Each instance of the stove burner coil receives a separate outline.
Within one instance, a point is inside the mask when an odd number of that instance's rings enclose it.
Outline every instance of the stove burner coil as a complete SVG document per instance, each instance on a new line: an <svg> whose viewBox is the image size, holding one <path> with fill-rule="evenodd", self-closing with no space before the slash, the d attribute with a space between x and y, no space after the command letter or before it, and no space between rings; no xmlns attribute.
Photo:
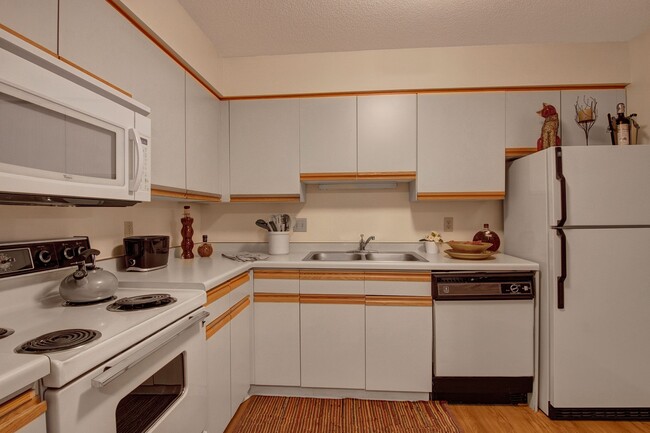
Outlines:
<svg viewBox="0 0 650 433"><path fill-rule="evenodd" d="M15 330L11 329L5 328L0 328L0 339L7 337L13 334Z"/></svg>
<svg viewBox="0 0 650 433"><path fill-rule="evenodd" d="M102 334L98 331L82 329L66 329L45 334L34 339L26 342L14 350L18 353L34 354L54 352L66 350L82 346L100 338Z"/></svg>
<svg viewBox="0 0 650 433"><path fill-rule="evenodd" d="M119 312L124 311L136 311L165 306L176 302L176 299L167 294L151 294L147 295L143 295L133 297L121 298L106 307L108 311L115 311Z"/></svg>

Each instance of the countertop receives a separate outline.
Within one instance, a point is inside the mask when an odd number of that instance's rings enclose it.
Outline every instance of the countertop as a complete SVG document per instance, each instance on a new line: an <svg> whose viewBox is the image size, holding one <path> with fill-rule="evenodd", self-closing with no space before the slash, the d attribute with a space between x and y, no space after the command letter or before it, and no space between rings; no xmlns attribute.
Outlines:
<svg viewBox="0 0 650 433"><path fill-rule="evenodd" d="M0 401L11 395L20 391L46 376L50 373L50 364L47 356L36 355L12 354L0 354Z"/></svg>
<svg viewBox="0 0 650 433"><path fill-rule="evenodd" d="M426 254L420 244L374 244L372 250L385 251L413 252L424 258L428 262L335 261L301 261L312 251L345 251L355 248L347 244L292 244L290 253L285 255L269 255L267 260L241 263L222 257L221 253L234 254L243 251L264 252L264 244L247 245L243 244L216 244L212 257L205 258L195 255L195 259L181 259L171 253L167 268L146 272L124 272L121 260L102 261L99 265L116 274L123 285L144 287L149 284L164 285L182 285L188 288L196 288L201 287L208 290L235 276L254 268L311 269L357 269L362 270L443 271L457 270L468 271L535 271L539 269L538 264L501 253L495 254L492 258L485 260L463 260L453 259L442 252L435 254Z"/></svg>

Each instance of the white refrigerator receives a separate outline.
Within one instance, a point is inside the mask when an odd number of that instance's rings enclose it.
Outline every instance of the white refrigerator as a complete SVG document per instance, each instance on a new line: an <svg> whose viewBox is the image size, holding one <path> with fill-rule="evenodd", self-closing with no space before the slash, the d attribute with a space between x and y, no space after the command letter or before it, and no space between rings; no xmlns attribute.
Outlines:
<svg viewBox="0 0 650 433"><path fill-rule="evenodd" d="M540 339L539 364L539 407L553 419L650 419L650 145L629 146L553 147L512 162L507 171L507 191L504 210L505 253L540 263L539 312Z"/></svg>

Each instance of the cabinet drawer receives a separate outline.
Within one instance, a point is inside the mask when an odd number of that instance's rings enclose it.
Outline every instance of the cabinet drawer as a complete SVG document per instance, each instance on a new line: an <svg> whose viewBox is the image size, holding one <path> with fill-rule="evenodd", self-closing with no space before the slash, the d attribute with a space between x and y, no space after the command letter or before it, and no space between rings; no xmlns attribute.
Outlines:
<svg viewBox="0 0 650 433"><path fill-rule="evenodd" d="M365 272L365 291L366 295L392 296L431 296L431 276L430 272Z"/></svg>
<svg viewBox="0 0 650 433"><path fill-rule="evenodd" d="M275 269L271 270L254 270L254 293L299 293L299 287L300 283L298 270L292 270Z"/></svg>
<svg viewBox="0 0 650 433"><path fill-rule="evenodd" d="M364 273L359 271L315 271L307 270L305 271L300 271L300 294L332 294L355 295L364 295Z"/></svg>
<svg viewBox="0 0 650 433"><path fill-rule="evenodd" d="M42 432L46 429L36 429L39 425L44 426L43 421L47 406L46 402L41 402L39 398L34 390L30 390L1 405L0 406L0 432L16 432L20 431L31 432Z"/></svg>
<svg viewBox="0 0 650 433"><path fill-rule="evenodd" d="M231 289L230 296L230 305L231 307L238 303L244 298L251 295L251 288L249 273L244 273L230 280L230 285Z"/></svg>

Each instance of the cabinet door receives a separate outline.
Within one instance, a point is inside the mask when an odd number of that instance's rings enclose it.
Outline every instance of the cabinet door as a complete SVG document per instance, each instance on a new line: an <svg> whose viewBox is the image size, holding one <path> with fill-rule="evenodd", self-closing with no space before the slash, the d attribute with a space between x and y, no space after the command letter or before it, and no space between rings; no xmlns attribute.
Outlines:
<svg viewBox="0 0 650 433"><path fill-rule="evenodd" d="M505 187L505 92L482 92L480 93L454 93L418 95L418 153L417 190L419 199L436 198L489 198L503 199Z"/></svg>
<svg viewBox="0 0 650 433"><path fill-rule="evenodd" d="M416 95L382 95L378 96L358 96L358 170L359 174L374 172L413 172L416 168L416 137L417 103Z"/></svg>
<svg viewBox="0 0 650 433"><path fill-rule="evenodd" d="M537 145L537 141L541 135L541 129L545 119L536 113L543 108L543 103L554 105L559 115L561 107L560 91L514 91L506 93L506 153L513 152L514 157L518 151L523 154L536 151ZM558 136L560 132L558 129Z"/></svg>
<svg viewBox="0 0 650 433"><path fill-rule="evenodd" d="M237 195L300 195L299 162L299 103L297 99L274 100L231 101L230 106L230 178L231 200Z"/></svg>
<svg viewBox="0 0 650 433"><path fill-rule="evenodd" d="M432 380L432 306L431 297L401 297L369 296L366 301L366 390L380 391L431 392Z"/></svg>
<svg viewBox="0 0 650 433"><path fill-rule="evenodd" d="M58 8L58 4L57 0L0 0L0 23L33 41L54 53L57 53L57 31L58 23L57 18Z"/></svg>
<svg viewBox="0 0 650 433"><path fill-rule="evenodd" d="M216 195L220 194L220 180L218 172L219 108L219 101L192 77L186 73L186 167L187 171L186 178L186 187L188 191Z"/></svg>
<svg viewBox="0 0 650 433"><path fill-rule="evenodd" d="M218 326L222 326L213 334L207 336L208 376L208 431L211 433L220 433L224 431L230 420L232 415L231 410L231 351L230 347L231 339L230 323L226 322L230 319L228 317L222 319L218 318L211 322ZM218 325L220 320L226 321L225 325ZM210 324L207 329L210 330Z"/></svg>
<svg viewBox="0 0 650 433"><path fill-rule="evenodd" d="M243 301L235 305L234 309L231 315L231 368L230 372L231 376L231 417L235 413L239 406L246 398L250 389L251 379L251 315L250 300L248 295Z"/></svg>
<svg viewBox="0 0 650 433"><path fill-rule="evenodd" d="M315 174L344 173L356 175L357 169L357 97L329 97L327 98L306 98L300 100L300 174Z"/></svg>
<svg viewBox="0 0 650 433"><path fill-rule="evenodd" d="M133 61L136 56L136 52L143 44L144 36L127 20L107 2L102 0L60 0L59 7L59 55L128 92L136 93L134 78L135 68Z"/></svg>
<svg viewBox="0 0 650 433"><path fill-rule="evenodd" d="M562 146L571 146L576 145L581 146L586 144L584 130L579 127L575 120L576 116L575 104L585 105L585 98L593 97L597 101L596 109L598 114L595 122L589 132L589 145L611 145L611 141L610 134L607 130L608 126L607 114L609 113L615 116L617 103L626 102L626 95L624 89L614 89L610 90L574 90L561 92L561 118Z"/></svg>

